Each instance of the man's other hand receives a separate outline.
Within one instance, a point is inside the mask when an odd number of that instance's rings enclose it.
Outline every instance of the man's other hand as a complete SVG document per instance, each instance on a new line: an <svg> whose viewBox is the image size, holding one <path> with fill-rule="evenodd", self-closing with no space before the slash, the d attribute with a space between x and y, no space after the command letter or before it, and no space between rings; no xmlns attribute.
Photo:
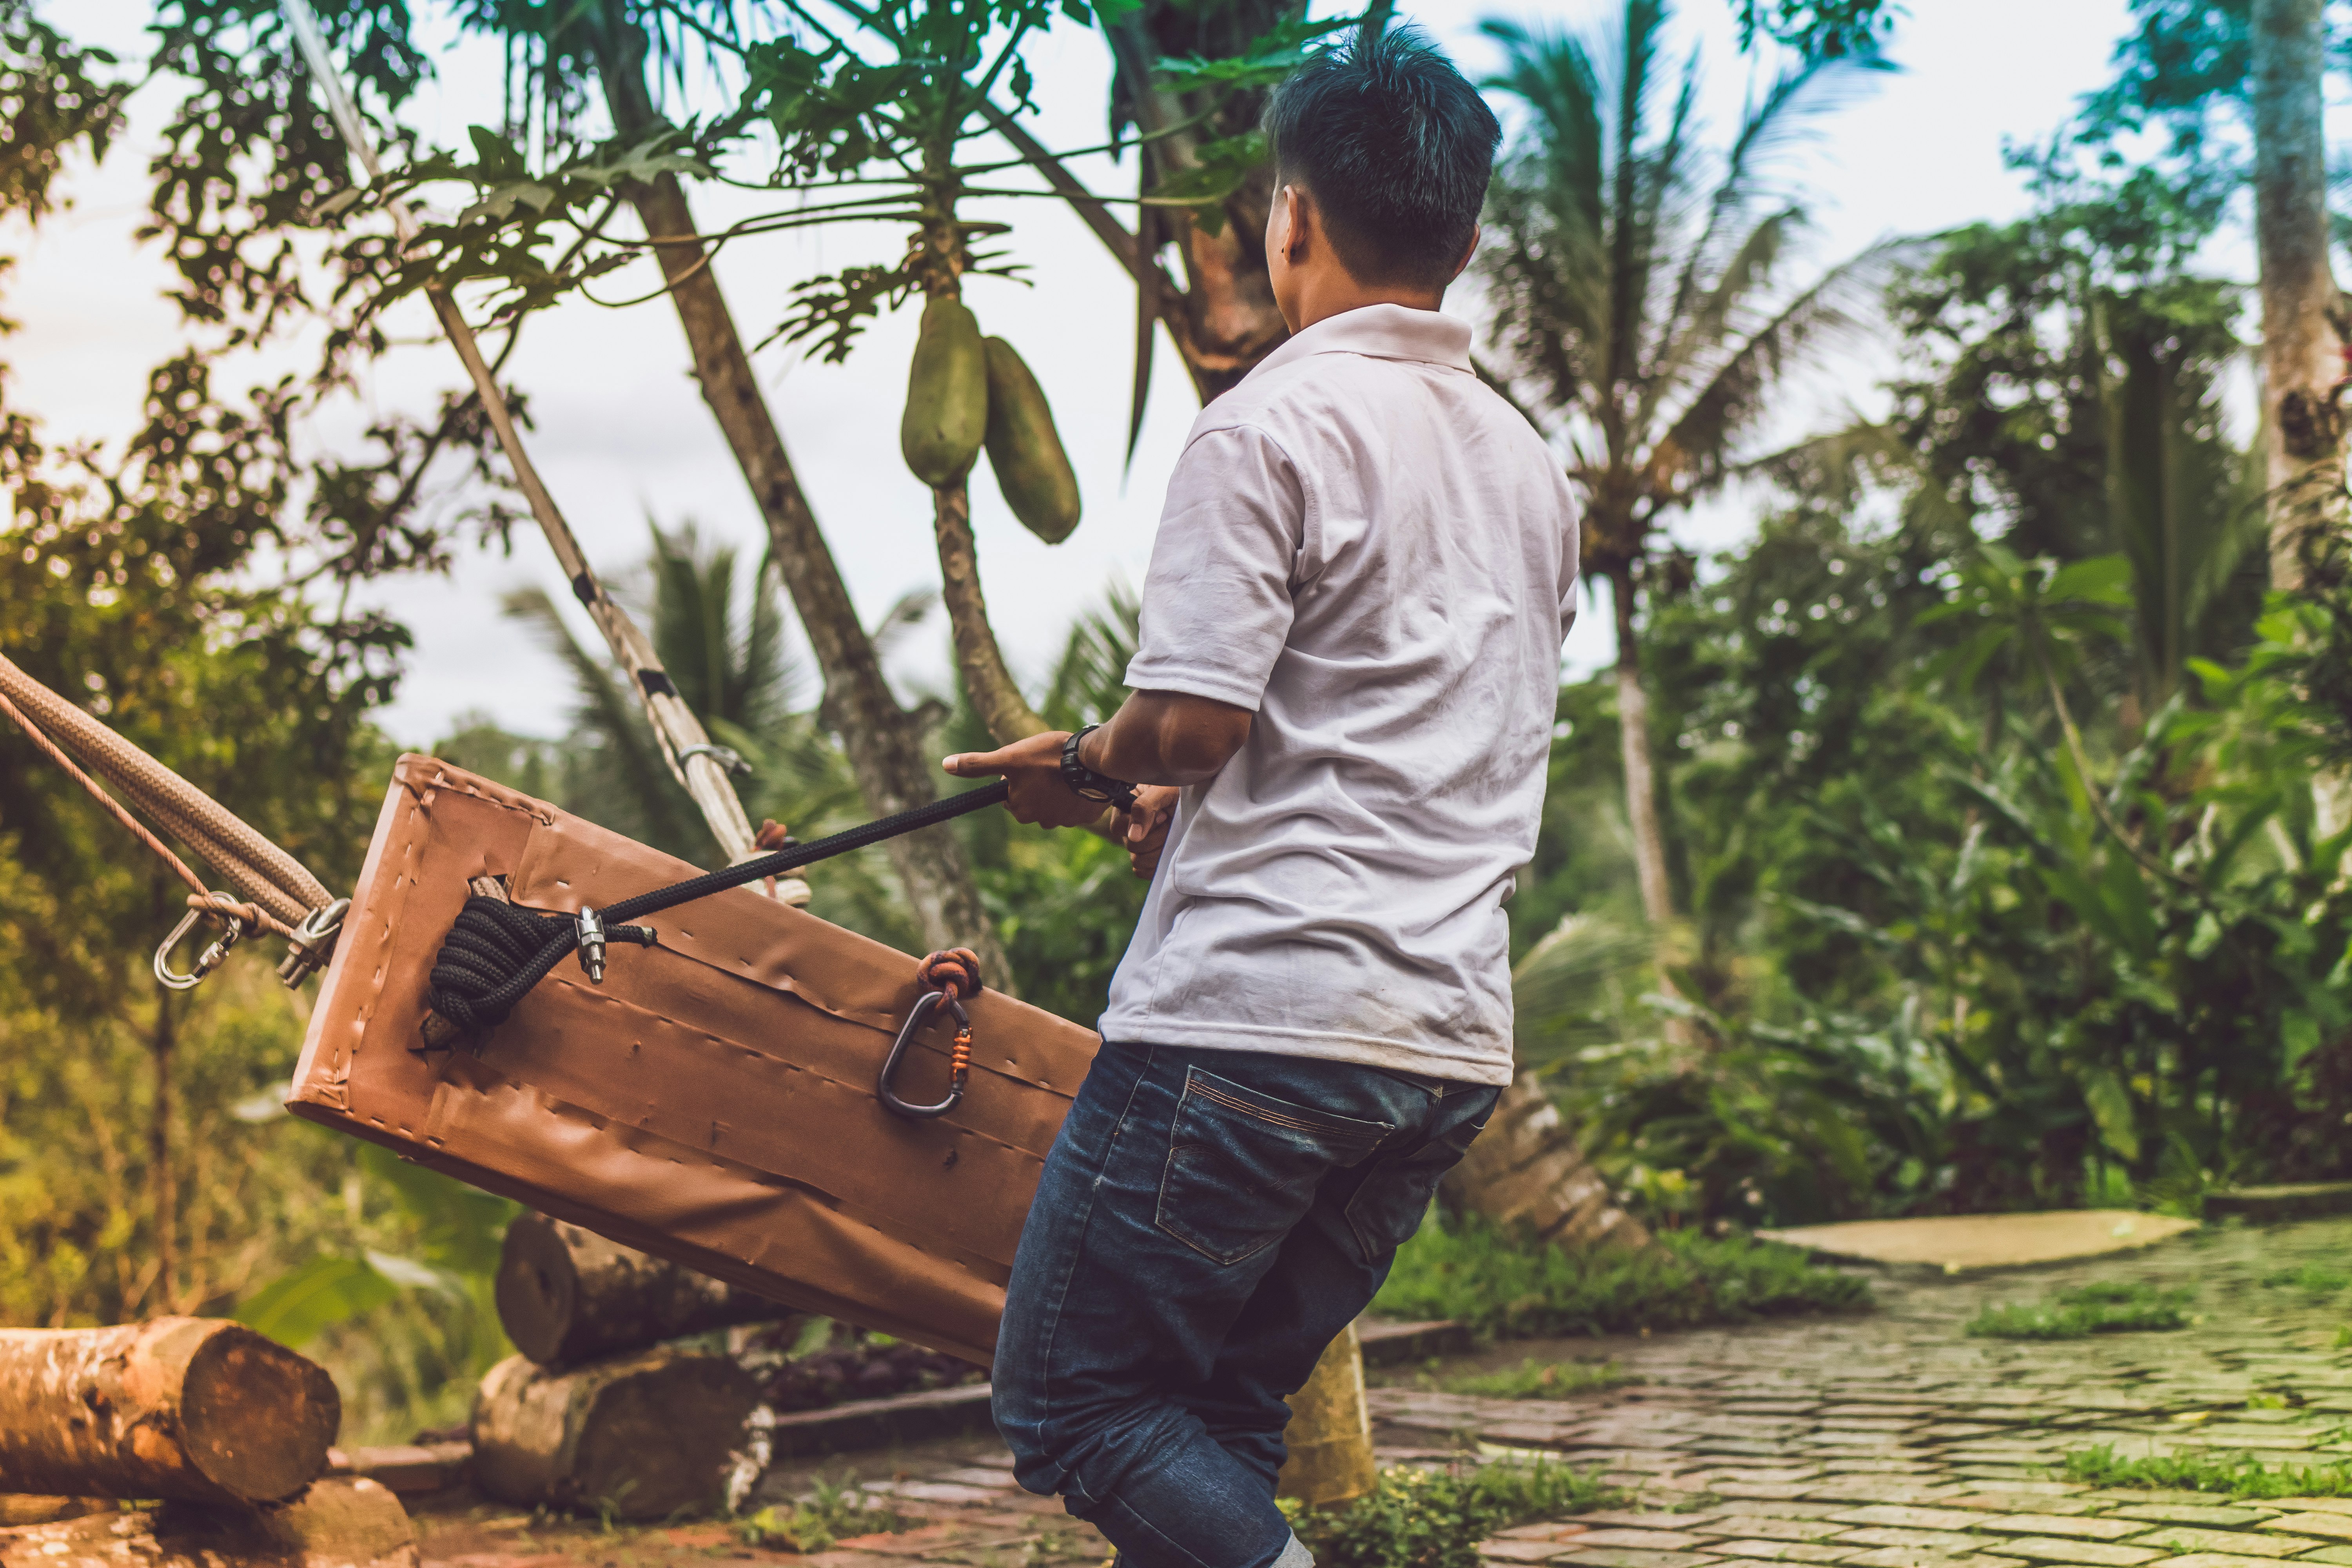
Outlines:
<svg viewBox="0 0 2352 1568"><path fill-rule="evenodd" d="M1003 775L1011 785L1008 809L1017 821L1055 828L1085 826L1097 821L1104 814L1103 804L1083 798L1069 788L1060 773L1061 750L1068 731L1049 731L1032 736L992 752L958 754L946 758L941 765L950 775L967 778Z"/></svg>
<svg viewBox="0 0 2352 1568"><path fill-rule="evenodd" d="M1148 879L1154 873L1164 848L1180 793L1175 787L1154 785L1139 786L1134 808L1118 813L1118 823L1121 839L1129 849L1131 868L1138 877Z"/></svg>

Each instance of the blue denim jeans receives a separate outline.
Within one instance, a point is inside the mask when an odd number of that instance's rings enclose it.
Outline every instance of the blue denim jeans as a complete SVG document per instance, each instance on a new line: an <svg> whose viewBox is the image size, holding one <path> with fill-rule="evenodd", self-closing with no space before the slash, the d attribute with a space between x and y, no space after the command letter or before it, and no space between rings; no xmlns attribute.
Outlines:
<svg viewBox="0 0 2352 1568"><path fill-rule="evenodd" d="M1125 1568L1267 1568L1292 1541L1274 1498L1290 1395L1303 1385L1324 1348L1368 1303L1429 1206L1439 1180L1461 1157L1496 1104L1498 1089L1260 1052L1106 1043L1051 1149L1016 1254L993 1369L993 1413L1024 1488L1064 1496L1068 1512L1094 1523L1119 1550Z"/></svg>

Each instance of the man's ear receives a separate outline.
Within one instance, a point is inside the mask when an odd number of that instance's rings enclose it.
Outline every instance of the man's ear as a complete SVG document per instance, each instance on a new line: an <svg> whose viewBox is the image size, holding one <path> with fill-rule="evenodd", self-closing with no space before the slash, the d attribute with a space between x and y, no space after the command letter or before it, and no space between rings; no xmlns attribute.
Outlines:
<svg viewBox="0 0 2352 1568"><path fill-rule="evenodd" d="M1285 261L1294 267L1306 258L1308 247L1308 232L1313 221L1312 201L1295 182L1283 186L1278 198L1284 205L1285 230L1281 243Z"/></svg>
<svg viewBox="0 0 2352 1568"><path fill-rule="evenodd" d="M1475 253L1483 231L1481 226L1474 226L1473 233L1467 245L1454 266L1449 281L1459 277Z"/></svg>

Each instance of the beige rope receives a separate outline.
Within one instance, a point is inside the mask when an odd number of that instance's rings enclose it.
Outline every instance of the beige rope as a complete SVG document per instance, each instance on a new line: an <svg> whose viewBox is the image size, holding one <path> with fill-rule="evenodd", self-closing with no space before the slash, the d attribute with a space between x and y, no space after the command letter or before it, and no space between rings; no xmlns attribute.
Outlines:
<svg viewBox="0 0 2352 1568"><path fill-rule="evenodd" d="M16 722L35 745L51 758L193 890L185 900L189 907L220 914L289 939L296 937L293 930L247 901L244 903L210 889L183 860L115 800L5 695L0 695L0 710Z"/></svg>
<svg viewBox="0 0 2352 1568"><path fill-rule="evenodd" d="M10 717L157 852L164 857L210 909L224 902L64 754L58 742L71 748L94 773L101 775L250 900L257 922L286 936L309 912L332 901L325 887L299 862L141 749L26 674L12 661L0 655L0 697Z"/></svg>

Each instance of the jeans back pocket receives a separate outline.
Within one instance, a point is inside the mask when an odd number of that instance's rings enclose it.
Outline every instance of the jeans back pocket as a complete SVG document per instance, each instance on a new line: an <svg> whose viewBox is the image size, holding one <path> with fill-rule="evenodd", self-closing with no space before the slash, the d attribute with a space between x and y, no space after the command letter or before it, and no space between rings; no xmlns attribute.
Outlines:
<svg viewBox="0 0 2352 1568"><path fill-rule="evenodd" d="M1325 1175L1360 1162L1394 1130L1390 1124L1340 1116L1270 1096L1192 1067L1175 1116L1156 1212L1158 1228L1223 1266L1242 1262L1286 1236L1307 1213Z"/></svg>

